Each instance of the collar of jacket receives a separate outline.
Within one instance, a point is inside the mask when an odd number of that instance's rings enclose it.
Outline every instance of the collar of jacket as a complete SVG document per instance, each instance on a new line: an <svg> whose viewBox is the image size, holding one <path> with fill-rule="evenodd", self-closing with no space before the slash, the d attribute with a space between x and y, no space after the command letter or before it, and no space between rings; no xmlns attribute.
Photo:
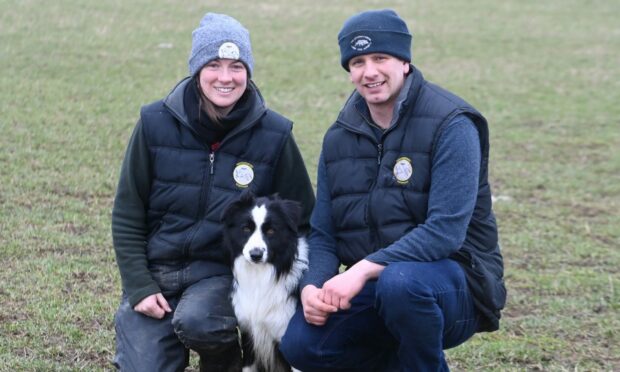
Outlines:
<svg viewBox="0 0 620 372"><path fill-rule="evenodd" d="M367 105L363 97L355 89L347 100L336 121L337 124L357 133L365 134L374 137L372 130L369 125L372 123ZM410 65L411 72L407 77L397 99L394 109L394 113L390 127L388 131L397 126L401 118L404 114L406 110L413 106L424 81L423 74L412 65Z"/></svg>
<svg viewBox="0 0 620 372"><path fill-rule="evenodd" d="M191 84L192 78L188 76L180 81L164 99L163 104L180 123L196 133L196 131L191 124L184 106L184 94L187 84ZM247 114L235 128L231 132L227 134L224 140L255 125L266 113L267 109L263 98L254 82L250 80L248 82L249 86L248 88L251 93L255 95L254 105L249 110Z"/></svg>

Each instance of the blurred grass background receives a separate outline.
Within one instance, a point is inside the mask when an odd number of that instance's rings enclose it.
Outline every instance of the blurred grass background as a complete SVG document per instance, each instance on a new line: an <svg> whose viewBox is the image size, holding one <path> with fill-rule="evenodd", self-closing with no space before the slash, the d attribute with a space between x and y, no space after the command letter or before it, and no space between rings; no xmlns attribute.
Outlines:
<svg viewBox="0 0 620 372"><path fill-rule="evenodd" d="M256 64L254 78L270 107L296 121L294 132L314 182L322 136L353 88L340 64L336 36L345 18L360 10L391 7L406 20L414 35L413 63L432 81L464 97L488 117L491 131L491 178L505 259L509 297L500 332L476 335L470 342L447 352L452 370L620 370L620 153L620 2L607 0L569 1L373 1L176 1L0 0L0 335L0 371L47 371L110 370L114 347L113 317L121 292L110 236L110 213L120 165L141 105L163 97L186 72L192 32L206 11L228 13L241 21L251 32Z"/></svg>

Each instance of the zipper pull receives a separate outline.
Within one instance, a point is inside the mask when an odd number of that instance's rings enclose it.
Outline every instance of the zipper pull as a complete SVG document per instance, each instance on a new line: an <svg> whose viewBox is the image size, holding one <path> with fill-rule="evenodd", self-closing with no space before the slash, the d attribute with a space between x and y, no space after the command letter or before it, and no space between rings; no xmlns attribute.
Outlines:
<svg viewBox="0 0 620 372"><path fill-rule="evenodd" d="M210 149L211 147L211 151L209 155L210 167L210 174L213 175L214 173L214 166L215 152L219 149L220 145L220 142L216 142L216 143L211 144Z"/></svg>
<svg viewBox="0 0 620 372"><path fill-rule="evenodd" d="M378 155L377 162L379 166L381 164L382 152L382 148L383 146L380 142L378 145Z"/></svg>

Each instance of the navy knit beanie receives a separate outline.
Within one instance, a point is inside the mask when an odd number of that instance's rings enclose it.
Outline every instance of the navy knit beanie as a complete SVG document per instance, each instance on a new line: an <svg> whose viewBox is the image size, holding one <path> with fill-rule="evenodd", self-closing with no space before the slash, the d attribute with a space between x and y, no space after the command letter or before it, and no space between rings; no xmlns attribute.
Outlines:
<svg viewBox="0 0 620 372"><path fill-rule="evenodd" d="M247 29L235 19L227 15L214 13L207 13L201 21L197 29L192 32L192 48L188 62L190 75L196 74L204 65L213 60L218 59L229 59L240 60L247 67L249 76L252 75L253 67L254 63L252 53L249 33Z"/></svg>
<svg viewBox="0 0 620 372"><path fill-rule="evenodd" d="M383 10L376 10L366 11L355 15L346 20L341 30L338 35L338 41L341 53L341 64L344 69L349 71L348 63L351 58L360 55L374 53L385 53L410 63L411 59L411 48L412 36L409 31L405 22L399 17L395 11L388 9Z"/></svg>

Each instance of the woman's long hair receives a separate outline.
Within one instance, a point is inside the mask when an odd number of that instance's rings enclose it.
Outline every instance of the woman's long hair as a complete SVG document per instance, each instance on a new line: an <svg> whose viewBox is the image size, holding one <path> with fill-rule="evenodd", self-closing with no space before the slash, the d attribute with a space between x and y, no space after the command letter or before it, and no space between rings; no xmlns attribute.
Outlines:
<svg viewBox="0 0 620 372"><path fill-rule="evenodd" d="M222 124L221 120L223 116L214 104L209 100L201 89L199 75L200 71L194 77L195 82L197 91L199 95L199 118L203 111L207 114L210 121L215 124L220 125Z"/></svg>

